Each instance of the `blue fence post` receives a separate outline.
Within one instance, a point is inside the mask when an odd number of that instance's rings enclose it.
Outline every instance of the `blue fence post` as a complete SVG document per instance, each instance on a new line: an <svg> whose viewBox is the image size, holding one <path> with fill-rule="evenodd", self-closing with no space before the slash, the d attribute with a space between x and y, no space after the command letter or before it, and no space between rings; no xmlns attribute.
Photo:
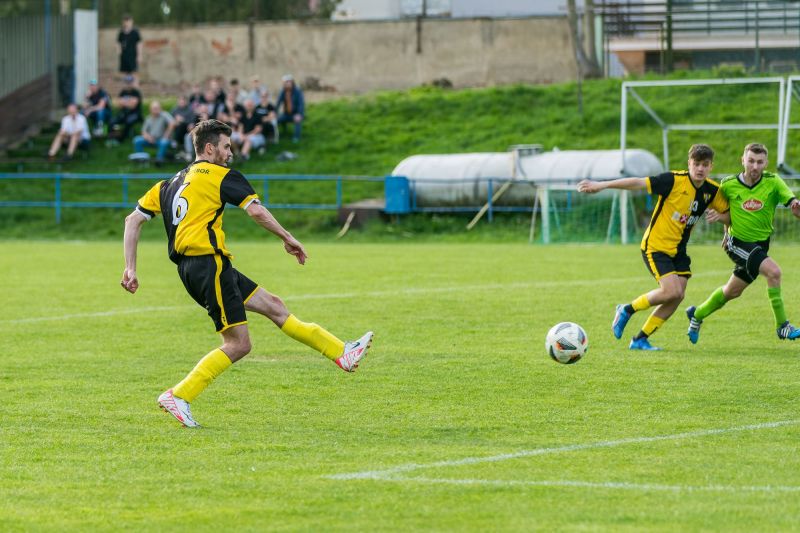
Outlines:
<svg viewBox="0 0 800 533"><path fill-rule="evenodd" d="M127 174L123 176L123 196L122 200L124 204L128 205L129 187L128 177Z"/></svg>
<svg viewBox="0 0 800 533"><path fill-rule="evenodd" d="M337 209L341 209L342 207L342 177L340 176L338 177L337 178L336 197L336 201Z"/></svg>
<svg viewBox="0 0 800 533"><path fill-rule="evenodd" d="M268 177L265 176L263 179L263 203L265 206L269 205L269 198L268 181Z"/></svg>
<svg viewBox="0 0 800 533"><path fill-rule="evenodd" d="M61 222L61 210L62 206L61 204L62 200L61 181L61 175L56 173L55 180L55 215L56 221L59 225Z"/></svg>
<svg viewBox="0 0 800 533"><path fill-rule="evenodd" d="M493 205L492 201L493 195L493 180L490 178L488 181L488 203L487 201L488 207L488 211L487 216L490 223L493 221Z"/></svg>

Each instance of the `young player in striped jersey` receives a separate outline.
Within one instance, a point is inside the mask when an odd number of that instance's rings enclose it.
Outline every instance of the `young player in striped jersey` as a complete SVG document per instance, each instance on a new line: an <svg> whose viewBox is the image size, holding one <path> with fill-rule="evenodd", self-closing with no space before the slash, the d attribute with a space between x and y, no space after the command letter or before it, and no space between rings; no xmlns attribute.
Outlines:
<svg viewBox="0 0 800 533"><path fill-rule="evenodd" d="M209 384L232 364L250 353L251 347L245 310L264 315L290 337L317 350L348 372L354 371L370 346L373 334L369 331L356 341L345 343L317 324L302 322L290 313L281 299L268 292L232 266L230 253L226 247L222 222L225 205L232 204L244 210L258 224L281 239L287 252L304 265L307 256L304 247L259 203L257 195L243 174L226 166L232 157L229 125L210 119L197 125L192 132L197 160L171 179L158 182L140 199L136 208L126 219L124 240L125 264L121 284L128 292L135 293L139 286L136 270L137 247L142 225L158 214L162 214L168 240L169 257L178 266L178 273L187 291L197 303L205 308L223 339L223 346L208 353L182 381L158 397L158 404L186 427L197 427L189 405Z"/></svg>
<svg viewBox="0 0 800 533"><path fill-rule="evenodd" d="M688 335L692 343L697 343L702 322L729 301L739 297L748 286L761 274L767 279L767 293L774 314L776 331L779 338L793 340L800 337L800 330L792 326L787 318L781 294L781 271L779 265L768 255L770 238L773 231L773 219L778 203L789 207L795 217L800 218L800 202L781 178L774 174L764 171L768 163L768 150L763 144L751 143L746 146L742 157L743 173L724 178L721 183L720 192L730 205L730 213L722 214L709 211L708 218L729 224L723 242L724 247L735 266L731 276L725 285L716 289L705 302L696 307L691 305L686 312L689 319Z"/></svg>
<svg viewBox="0 0 800 533"><path fill-rule="evenodd" d="M629 348L633 350L659 350L647 340L675 311L683 299L688 280L691 276L690 259L686 251L687 243L692 229L707 208L711 207L718 212L725 212L728 208L727 203L718 194L719 185L708 177L712 168L714 152L708 145L696 144L690 148L688 155L688 170L666 172L655 176L644 178L624 178L601 182L585 180L578 184L579 192L594 193L609 188L632 190L645 190L658 197L650 221L641 243L642 257L647 268L659 284L658 288L641 295L629 303L617 305L612 323L612 332L617 339L621 338L626 324L634 313L651 307L655 308L640 330L631 340Z"/></svg>

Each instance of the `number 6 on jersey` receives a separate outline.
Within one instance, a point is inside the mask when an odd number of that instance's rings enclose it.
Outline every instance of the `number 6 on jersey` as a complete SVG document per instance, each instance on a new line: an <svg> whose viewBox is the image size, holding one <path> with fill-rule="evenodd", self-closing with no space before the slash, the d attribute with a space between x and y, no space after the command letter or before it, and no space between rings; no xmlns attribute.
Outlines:
<svg viewBox="0 0 800 533"><path fill-rule="evenodd" d="M181 196L183 191L191 184L187 183L181 186L176 193L173 199L172 208L172 213L173 217L172 224L177 225L181 222L188 212L188 200Z"/></svg>

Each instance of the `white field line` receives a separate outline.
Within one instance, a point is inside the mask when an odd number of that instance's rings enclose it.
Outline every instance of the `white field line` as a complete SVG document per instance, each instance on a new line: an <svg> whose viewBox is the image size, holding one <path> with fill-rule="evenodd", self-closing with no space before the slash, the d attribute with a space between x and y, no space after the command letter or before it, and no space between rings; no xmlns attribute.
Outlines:
<svg viewBox="0 0 800 533"><path fill-rule="evenodd" d="M764 423L724 428L700 430L673 434L647 437L636 437L614 440L540 448L499 455L479 457L470 457L453 460L447 460L420 464L412 463L379 470L345 473L323 476L328 479L345 480L365 479L380 480L387 480L397 474L424 469L456 467L458 466L498 462L527 457L550 454L629 445L694 438L747 431L753 431L800 424L800 419Z"/></svg>
<svg viewBox="0 0 800 533"><path fill-rule="evenodd" d="M588 286L618 284L628 284L643 280L642 276L631 278L617 278L549 281L505 283L499 283L438 287L415 287L391 290L341 293L330 293L310 294L280 297L286 301L367 298L393 296L408 296L458 292L530 289L544 289L571 286ZM118 309L106 311L78 313L0 320L0 324L20 324L90 318L95 318L142 313L171 312L180 310L193 309L198 306L188 305L133 308ZM730 273L726 271L710 271L692 275L696 277L709 277Z"/></svg>
<svg viewBox="0 0 800 533"><path fill-rule="evenodd" d="M691 485L671 485L647 483L612 482L595 482L571 480L539 480L535 481L521 480L450 479L444 478L404 477L382 477L383 481L462 485L511 487L520 486L543 487L565 487L620 490L647 491L694 492L701 491L722 492L800 492L800 486L765 485L761 486L707 485L703 486Z"/></svg>

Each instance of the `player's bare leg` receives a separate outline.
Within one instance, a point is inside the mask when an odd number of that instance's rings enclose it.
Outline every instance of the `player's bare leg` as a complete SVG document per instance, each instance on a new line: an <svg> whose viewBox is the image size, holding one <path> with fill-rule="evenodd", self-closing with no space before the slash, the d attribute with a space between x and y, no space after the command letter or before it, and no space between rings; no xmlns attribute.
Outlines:
<svg viewBox="0 0 800 533"><path fill-rule="evenodd" d="M655 350L659 349L650 344L649 337L669 319L683 300L689 278L673 274L662 277L659 281L660 287L646 295L649 303L659 302L640 330L630 343L630 349L639 350Z"/></svg>
<svg viewBox="0 0 800 533"><path fill-rule="evenodd" d="M268 318L286 334L296 340L318 351L333 361L344 370L350 372L354 371L365 356L372 342L373 332L368 332L359 339L354 341L345 343L317 324L301 322L291 313L279 297L259 287L248 299L245 303L246 310L256 312Z"/></svg>
<svg viewBox="0 0 800 533"><path fill-rule="evenodd" d="M247 324L239 324L222 331L223 343L221 347L212 351L200 360L193 370L179 383L159 396L158 401L159 406L186 427L200 427L192 415L190 405L208 386L217 377L233 363L239 360L249 353L251 346Z"/></svg>

